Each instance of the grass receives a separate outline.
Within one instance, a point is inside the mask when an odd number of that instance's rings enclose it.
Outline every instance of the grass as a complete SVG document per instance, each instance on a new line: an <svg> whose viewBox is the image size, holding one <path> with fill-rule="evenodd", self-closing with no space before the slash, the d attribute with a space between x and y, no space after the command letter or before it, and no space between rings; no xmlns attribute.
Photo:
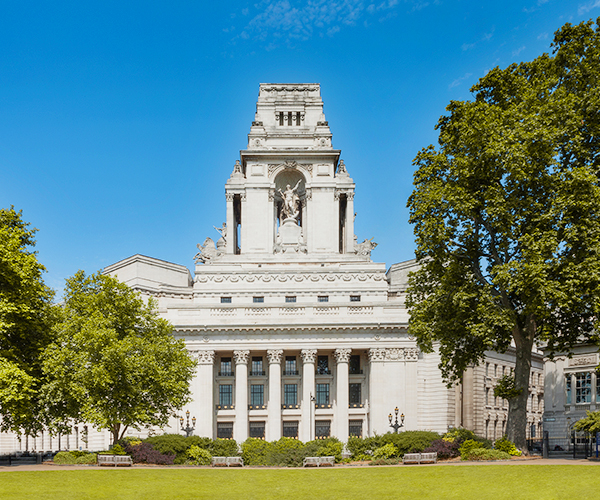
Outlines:
<svg viewBox="0 0 600 500"><path fill-rule="evenodd" d="M160 500L165 499L213 499L217 500L290 499L427 499L528 500L561 499L570 500L594 498L600 490L600 466L589 465L474 465L470 466L338 468L324 469L111 469L27 471L7 470L0 472L0 498L55 499L140 499Z"/></svg>

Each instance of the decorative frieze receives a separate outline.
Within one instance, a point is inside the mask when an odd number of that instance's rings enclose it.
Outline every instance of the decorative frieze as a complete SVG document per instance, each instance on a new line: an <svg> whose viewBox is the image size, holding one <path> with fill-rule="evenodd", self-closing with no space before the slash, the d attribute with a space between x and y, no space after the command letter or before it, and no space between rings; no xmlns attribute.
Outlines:
<svg viewBox="0 0 600 500"><path fill-rule="evenodd" d="M386 349L384 348L373 348L369 350L369 354L368 354L370 363L371 362L378 362L385 361L386 355Z"/></svg>
<svg viewBox="0 0 600 500"><path fill-rule="evenodd" d="M239 350L233 352L235 363L236 365L241 364L248 364L250 350Z"/></svg>
<svg viewBox="0 0 600 500"><path fill-rule="evenodd" d="M301 358L302 356L303 363L310 363L314 364L316 360L317 350L315 349L305 349L301 350Z"/></svg>
<svg viewBox="0 0 600 500"><path fill-rule="evenodd" d="M393 361L417 361L419 356L419 349L410 347L412 348L372 348L369 352L369 358L370 362Z"/></svg>
<svg viewBox="0 0 600 500"><path fill-rule="evenodd" d="M292 280L299 282L308 281L317 282L321 281L334 282L338 281L349 282L380 282L386 280L385 273L283 273L279 274L275 273L253 274L214 274L197 274L195 280L202 283L213 282L220 283L226 281L233 282L242 281L251 282L255 281L269 282L273 281L286 282Z"/></svg>
<svg viewBox="0 0 600 500"><path fill-rule="evenodd" d="M337 363L349 363L350 358L352 350L349 348L339 348L334 351L334 355Z"/></svg>
<svg viewBox="0 0 600 500"><path fill-rule="evenodd" d="M280 364L282 359L283 351L282 349L270 349L272 350L267 350L267 354L268 360L270 364Z"/></svg>

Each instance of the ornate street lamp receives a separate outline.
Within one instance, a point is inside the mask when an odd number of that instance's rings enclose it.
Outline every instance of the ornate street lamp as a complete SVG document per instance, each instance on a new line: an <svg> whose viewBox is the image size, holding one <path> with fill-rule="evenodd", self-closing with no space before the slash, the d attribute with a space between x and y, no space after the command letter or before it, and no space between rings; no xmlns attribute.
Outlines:
<svg viewBox="0 0 600 500"><path fill-rule="evenodd" d="M182 430L186 433L186 437L190 437L195 429L196 419L194 416L192 419L192 426L190 426L190 414L189 410L187 411L186 412L186 425L187 426L183 427L184 422L184 418L180 416L180 422L181 430Z"/></svg>
<svg viewBox="0 0 600 500"><path fill-rule="evenodd" d="M390 427L394 428L395 433L398 433L398 429L404 426L403 425L403 424L405 416L403 413L400 415L401 421L399 424L398 420L398 416L399 410L397 406L394 411L395 413L395 421L396 422L392 423L393 419L391 412L388 416L390 425Z"/></svg>

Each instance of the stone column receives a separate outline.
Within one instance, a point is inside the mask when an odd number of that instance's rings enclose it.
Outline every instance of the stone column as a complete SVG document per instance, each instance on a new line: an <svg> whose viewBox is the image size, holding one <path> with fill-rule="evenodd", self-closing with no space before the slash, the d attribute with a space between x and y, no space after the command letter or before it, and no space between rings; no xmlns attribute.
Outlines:
<svg viewBox="0 0 600 500"><path fill-rule="evenodd" d="M334 355L337 363L336 384L336 411L335 415L336 427L336 436L341 442L348 442L349 422L349 362L351 353L351 349L347 348L340 348L335 350Z"/></svg>
<svg viewBox="0 0 600 500"><path fill-rule="evenodd" d="M267 355L269 363L269 388L267 436L267 441L275 441L281 438L282 430L281 407L281 363L283 352L284 351L280 349L267 350Z"/></svg>
<svg viewBox="0 0 600 500"><path fill-rule="evenodd" d="M213 350L200 350L191 352L192 356L199 362L196 368L196 375L192 383L192 393L193 401L190 407L191 414L196 417L196 426L194 434L203 437L213 438L213 432L214 400L213 396L214 380L213 372L215 353Z"/></svg>
<svg viewBox="0 0 600 500"><path fill-rule="evenodd" d="M314 413L315 383L315 362L317 353L317 349L302 349L301 354L303 362L302 395L301 411L302 419L300 426L300 440L304 442L314 439Z"/></svg>
<svg viewBox="0 0 600 500"><path fill-rule="evenodd" d="M379 434L384 434L389 431L389 424L386 410L386 406L393 408L396 403L388 401L386 401L386 384L398 382L386 379L385 369L384 365L386 353L384 348L373 348L369 350L369 360L370 364L369 373L370 385L369 389L370 401L370 407L369 418L370 422L369 429L369 435L372 436L376 433Z"/></svg>
<svg viewBox="0 0 600 500"><path fill-rule="evenodd" d="M248 368L249 350L242 350L233 352L236 367L235 376L235 412L234 439L240 444L248 438L248 372Z"/></svg>

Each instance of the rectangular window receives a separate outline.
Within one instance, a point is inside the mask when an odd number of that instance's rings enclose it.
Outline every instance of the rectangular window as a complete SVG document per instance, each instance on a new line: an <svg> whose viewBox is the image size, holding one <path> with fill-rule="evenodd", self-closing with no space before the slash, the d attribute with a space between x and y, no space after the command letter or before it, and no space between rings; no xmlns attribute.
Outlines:
<svg viewBox="0 0 600 500"><path fill-rule="evenodd" d="M297 384L284 384L284 404L289 406L293 406L297 405Z"/></svg>
<svg viewBox="0 0 600 500"><path fill-rule="evenodd" d="M567 374L565 377L566 397L566 404L571 404L572 402L572 392L571 383L572 379L571 378L571 374Z"/></svg>
<svg viewBox="0 0 600 500"><path fill-rule="evenodd" d="M301 112L296 112L296 125L299 126L301 125Z"/></svg>
<svg viewBox="0 0 600 500"><path fill-rule="evenodd" d="M253 299L253 303L264 303L264 296L254 296Z"/></svg>
<svg viewBox="0 0 600 500"><path fill-rule="evenodd" d="M361 296L359 295L351 295L350 298L350 302L360 302L361 300Z"/></svg>
<svg viewBox="0 0 600 500"><path fill-rule="evenodd" d="M349 374L362 374L362 371L360 367L360 355L352 355L350 356L349 369Z"/></svg>
<svg viewBox="0 0 600 500"><path fill-rule="evenodd" d="M318 302L328 302L329 298L329 296L318 296Z"/></svg>
<svg viewBox="0 0 600 500"><path fill-rule="evenodd" d="M315 423L315 437L318 439L322 439L330 437L330 431L331 421L323 421L317 420Z"/></svg>
<svg viewBox="0 0 600 500"><path fill-rule="evenodd" d="M581 373L576 373L576 403L591 403L591 372L583 372Z"/></svg>
<svg viewBox="0 0 600 500"><path fill-rule="evenodd" d="M249 437L253 438L264 439L265 435L265 422L263 421L261 422L250 422L249 425Z"/></svg>
<svg viewBox="0 0 600 500"><path fill-rule="evenodd" d="M362 437L362 420L350 420L349 423L349 436L352 437Z"/></svg>
<svg viewBox="0 0 600 500"><path fill-rule="evenodd" d="M262 356L253 356L252 358L251 371L250 375L255 376L261 376L266 374L263 370L263 360Z"/></svg>
<svg viewBox="0 0 600 500"><path fill-rule="evenodd" d="M298 438L298 421L284 421L283 424L283 437L294 438Z"/></svg>
<svg viewBox="0 0 600 500"><path fill-rule="evenodd" d="M232 366L232 361L231 357L222 357L220 363L220 370L219 375L222 376L231 376L233 375Z"/></svg>
<svg viewBox="0 0 600 500"><path fill-rule="evenodd" d="M286 296L285 298L285 302L288 303L295 303L296 301L296 296Z"/></svg>
<svg viewBox="0 0 600 500"><path fill-rule="evenodd" d="M285 360L285 364L284 375L298 375L296 356L286 356Z"/></svg>
<svg viewBox="0 0 600 500"><path fill-rule="evenodd" d="M349 404L351 405L355 405L361 404L361 384L359 383L350 383L349 386Z"/></svg>
<svg viewBox="0 0 600 500"><path fill-rule="evenodd" d="M325 375L330 374L330 372L328 364L328 356L318 356L317 363L317 372L318 374Z"/></svg>
<svg viewBox="0 0 600 500"><path fill-rule="evenodd" d="M229 384L220 384L219 387L219 406L232 406L233 402L233 385Z"/></svg>
<svg viewBox="0 0 600 500"><path fill-rule="evenodd" d="M221 297L220 301L224 304L227 303L232 303L232 297Z"/></svg>
<svg viewBox="0 0 600 500"><path fill-rule="evenodd" d="M217 422L217 438L222 439L233 439L233 422Z"/></svg>
<svg viewBox="0 0 600 500"><path fill-rule="evenodd" d="M288 113L288 126L292 126L292 113L290 110Z"/></svg>
<svg viewBox="0 0 600 500"><path fill-rule="evenodd" d="M329 405L329 392L330 384L316 384L316 405Z"/></svg>
<svg viewBox="0 0 600 500"><path fill-rule="evenodd" d="M264 406L264 385L260 384L261 385L256 385L252 384L250 394L250 406Z"/></svg>
<svg viewBox="0 0 600 500"><path fill-rule="evenodd" d="M284 114L283 112L279 112L279 125L282 126L284 125Z"/></svg>

